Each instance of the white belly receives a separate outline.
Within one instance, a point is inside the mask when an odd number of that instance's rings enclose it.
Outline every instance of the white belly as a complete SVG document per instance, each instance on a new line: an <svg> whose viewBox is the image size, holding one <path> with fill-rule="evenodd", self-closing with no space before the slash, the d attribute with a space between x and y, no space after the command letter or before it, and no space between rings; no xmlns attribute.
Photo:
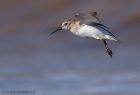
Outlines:
<svg viewBox="0 0 140 95"><path fill-rule="evenodd" d="M103 32L98 29L98 28L86 25L82 25L81 28L78 29L77 32L73 33L75 34L83 37L91 37L97 39L104 39L105 38L105 34L101 33Z"/></svg>

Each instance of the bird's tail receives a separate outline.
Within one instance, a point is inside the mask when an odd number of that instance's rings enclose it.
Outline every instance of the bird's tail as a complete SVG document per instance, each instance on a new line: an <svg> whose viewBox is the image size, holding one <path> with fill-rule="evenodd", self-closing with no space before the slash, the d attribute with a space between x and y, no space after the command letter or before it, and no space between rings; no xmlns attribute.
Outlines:
<svg viewBox="0 0 140 95"><path fill-rule="evenodd" d="M122 41L113 36L106 35L106 38L110 40L116 41L118 43L122 43Z"/></svg>
<svg viewBox="0 0 140 95"><path fill-rule="evenodd" d="M115 41L118 43L122 43L123 42L115 37L114 40Z"/></svg>

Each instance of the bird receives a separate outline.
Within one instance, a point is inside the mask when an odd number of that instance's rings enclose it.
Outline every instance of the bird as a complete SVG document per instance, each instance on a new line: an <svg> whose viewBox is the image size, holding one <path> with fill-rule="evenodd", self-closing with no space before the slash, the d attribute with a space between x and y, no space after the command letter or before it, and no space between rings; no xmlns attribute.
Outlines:
<svg viewBox="0 0 140 95"><path fill-rule="evenodd" d="M107 43L107 40L111 40L113 41L120 42L120 40L118 40L116 36L111 32L110 32L108 27L103 24L102 23L98 17L97 16L97 12L90 12L88 13L81 13L75 14L73 18L71 19L67 19L62 22L62 23L57 29L50 33L50 35L51 35L61 30L67 30L74 34L74 35L87 38L92 38L102 41L105 47L106 51L110 57L111 59L113 55L113 51L109 47Z"/></svg>

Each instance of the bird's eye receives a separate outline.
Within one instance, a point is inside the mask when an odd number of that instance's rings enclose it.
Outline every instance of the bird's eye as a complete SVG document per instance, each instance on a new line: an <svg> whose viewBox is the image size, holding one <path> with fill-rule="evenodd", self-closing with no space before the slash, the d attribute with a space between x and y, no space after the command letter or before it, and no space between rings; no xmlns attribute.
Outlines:
<svg viewBox="0 0 140 95"><path fill-rule="evenodd" d="M67 23L64 24L65 26L69 24Z"/></svg>

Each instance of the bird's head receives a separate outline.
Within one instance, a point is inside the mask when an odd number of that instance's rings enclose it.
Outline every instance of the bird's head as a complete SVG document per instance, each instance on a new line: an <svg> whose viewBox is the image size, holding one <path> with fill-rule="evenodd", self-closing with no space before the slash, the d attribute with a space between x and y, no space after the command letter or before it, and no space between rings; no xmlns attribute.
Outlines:
<svg viewBox="0 0 140 95"><path fill-rule="evenodd" d="M59 27L51 33L49 34L51 35L61 30L69 30L70 26L70 22L71 24L70 20L66 20L64 21L63 21L60 27Z"/></svg>
<svg viewBox="0 0 140 95"><path fill-rule="evenodd" d="M66 20L62 22L61 26L59 27L54 31L49 35L51 35L61 30L71 30L72 27L76 25L74 24L78 24L76 23L77 21L73 19L69 19L71 20Z"/></svg>
<svg viewBox="0 0 140 95"><path fill-rule="evenodd" d="M72 21L68 20L66 20L62 22L61 27L61 28L65 30L69 30L71 26Z"/></svg>

